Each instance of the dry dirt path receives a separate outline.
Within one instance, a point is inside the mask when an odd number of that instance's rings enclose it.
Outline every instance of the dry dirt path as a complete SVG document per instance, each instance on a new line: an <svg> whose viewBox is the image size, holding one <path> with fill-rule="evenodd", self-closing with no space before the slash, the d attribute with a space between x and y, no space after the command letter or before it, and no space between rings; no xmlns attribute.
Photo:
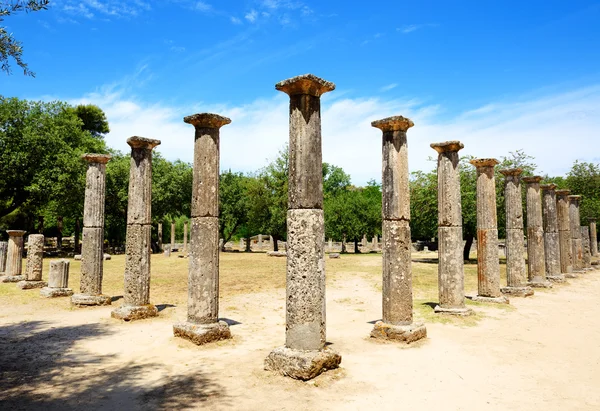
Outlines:
<svg viewBox="0 0 600 411"><path fill-rule="evenodd" d="M380 314L380 296L374 284L359 275L334 282L328 289L328 339L343 356L342 368L325 374L308 383L294 381L263 371L262 362L271 349L284 343L284 290L232 297L221 302L222 316L238 323L231 326L234 340L200 347L172 337L171 325L185 316L185 307L164 307L158 319L129 323L120 323L109 318L111 307L26 313L12 307L0 307L0 374L3 388L0 393L0 409L133 409L348 410L428 410L432 409L457 410L600 410L600 317L594 312L600 293L600 272L593 272L548 292L537 292L533 298L511 300L516 310L481 309L488 315L475 326L427 324L429 338L418 345L406 348L393 344L372 341L367 336Z"/></svg>

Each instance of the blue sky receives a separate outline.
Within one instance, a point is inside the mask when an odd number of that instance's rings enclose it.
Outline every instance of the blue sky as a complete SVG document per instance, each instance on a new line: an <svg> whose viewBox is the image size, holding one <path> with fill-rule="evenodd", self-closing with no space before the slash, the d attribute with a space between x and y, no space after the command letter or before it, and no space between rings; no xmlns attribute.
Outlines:
<svg viewBox="0 0 600 411"><path fill-rule="evenodd" d="M4 23L23 42L25 59L37 77L24 77L16 66L11 76L0 75L0 85L3 95L37 99L56 99L97 104L107 112L112 130L107 139L110 145L126 151L125 139L133 134L162 139L160 150L167 158L191 161L193 130L182 122L182 116L205 110L231 116L233 123L222 129L222 167L252 172L274 156L287 140L287 96L274 90L275 82L307 71L336 83L337 89L323 98L323 130L324 160L342 166L358 185L372 178L380 180L381 167L379 130L369 127L372 120L393 115L407 115L416 122L409 132L410 169L430 170L433 166L426 158L435 154L428 143L458 138L465 143L464 153L480 157L500 157L518 148L535 157L541 171L556 175L566 173L575 159L600 162L598 151L590 149L600 141L600 1L591 1L345 1L247 0L236 1L54 0L50 10L8 17Z"/></svg>

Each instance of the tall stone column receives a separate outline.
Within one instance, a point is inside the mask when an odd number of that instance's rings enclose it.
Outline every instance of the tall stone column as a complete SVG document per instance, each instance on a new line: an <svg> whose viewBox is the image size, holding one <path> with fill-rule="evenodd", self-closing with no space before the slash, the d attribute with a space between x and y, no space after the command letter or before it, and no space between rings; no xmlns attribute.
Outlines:
<svg viewBox="0 0 600 411"><path fill-rule="evenodd" d="M564 282L565 276L561 274L560 251L560 245L557 206L556 191L556 184L545 184L540 186L542 194L544 239L545 254L546 279L558 283Z"/></svg>
<svg viewBox="0 0 600 411"><path fill-rule="evenodd" d="M20 230L8 230L6 231L9 236L7 251L6 269L2 278L2 282L8 283L9 282L17 282L25 280L25 276L22 273L23 237L26 231Z"/></svg>
<svg viewBox="0 0 600 411"><path fill-rule="evenodd" d="M596 218L590 217L588 217L589 225L590 236L591 248L591 256L595 257L598 256L598 242L597 235Z"/></svg>
<svg viewBox="0 0 600 411"><path fill-rule="evenodd" d="M439 258L438 271L439 304L433 310L438 313L444 313L458 315L470 315L473 311L465 307L463 244L462 217L459 165L459 156L457 152L465 147L460 141L450 141L439 143L434 143L430 145L438 154L437 170L438 186L438 254Z"/></svg>
<svg viewBox="0 0 600 411"><path fill-rule="evenodd" d="M499 170L505 177L504 195L505 199L506 239L506 259L507 287L501 288L501 292L508 295L520 297L526 297L534 294L533 290L527 284L527 274L524 254L525 252L523 226L523 215L522 198L521 179L522 169L518 168Z"/></svg>
<svg viewBox="0 0 600 411"><path fill-rule="evenodd" d="M83 225L80 293L71 296L71 303L78 306L99 305L111 305L111 297L102 294L104 242L105 181L106 165L112 156L103 154L83 154L82 159L88 162L88 169L86 175L86 182Z"/></svg>
<svg viewBox="0 0 600 411"><path fill-rule="evenodd" d="M573 272L579 272L583 271L583 248L580 225L579 203L582 196L576 195L570 195L569 198L570 202L569 207L570 227L572 243L573 265Z"/></svg>
<svg viewBox="0 0 600 411"><path fill-rule="evenodd" d="M188 286L188 307L187 322L174 325L174 335L191 341L198 345L231 337L229 326L218 318L219 298L219 200L220 128L230 123L231 119L215 114L203 113L185 117L183 121L195 127L193 182L191 209L191 231L189 257Z"/></svg>
<svg viewBox="0 0 600 411"><path fill-rule="evenodd" d="M591 251L589 231L589 226L581 226L582 245L583 249L583 265L584 269L591 269Z"/></svg>
<svg viewBox="0 0 600 411"><path fill-rule="evenodd" d="M171 223L171 229L170 233L171 241L170 248L172 253L175 249L176 231L176 227L174 219Z"/></svg>
<svg viewBox="0 0 600 411"><path fill-rule="evenodd" d="M305 380L313 378L328 369L337 368L342 359L340 355L325 347L326 339L324 237L320 96L335 89L335 85L311 74L307 74L282 81L275 86L277 90L287 93L290 97L289 116L289 160L287 225L288 229L288 247L286 285L286 346L274 349L265 360L265 369L276 371L290 377Z"/></svg>
<svg viewBox="0 0 600 411"><path fill-rule="evenodd" d="M188 221L185 221L184 224L184 229L183 234L184 232L183 245L183 252L185 255L188 251Z"/></svg>
<svg viewBox="0 0 600 411"><path fill-rule="evenodd" d="M578 276L573 273L573 254L569 212L570 204L569 193L570 195L570 190L565 189L561 190L555 190L557 201L557 211L558 221L559 237L560 257L561 273L567 278L575 278Z"/></svg>
<svg viewBox="0 0 600 411"><path fill-rule="evenodd" d="M500 292L500 273L497 220L496 203L496 193L494 168L499 162L495 159L472 159L471 164L476 167L477 175L477 245L478 295L474 297L472 301L508 304L509 300Z"/></svg>
<svg viewBox="0 0 600 411"><path fill-rule="evenodd" d="M382 226L383 242L382 321L378 321L371 332L371 337L410 343L426 337L427 333L424 324L413 323L413 305L411 255L410 198L407 135L407 130L415 124L410 120L399 115L372 122L371 125L382 130Z"/></svg>
<svg viewBox="0 0 600 411"><path fill-rule="evenodd" d="M4 241L0 241L0 276L3 276L6 270L6 265L8 246L8 242Z"/></svg>
<svg viewBox="0 0 600 411"><path fill-rule="evenodd" d="M43 261L44 234L30 234L28 240L28 246L25 275L25 280L21 281L17 284L18 288L23 289L41 288L47 286L46 282L42 281Z"/></svg>
<svg viewBox="0 0 600 411"><path fill-rule="evenodd" d="M552 284L546 280L545 253L544 238L543 222L540 189L540 182L543 178L539 176L534 176L530 177L523 177L523 180L526 184L527 225L528 276L530 286L538 288L551 288Z"/></svg>
<svg viewBox="0 0 600 411"><path fill-rule="evenodd" d="M124 298L123 305L110 313L113 318L129 321L158 316L158 309L150 303L151 245L152 220L151 213L152 175L152 150L162 142L158 140L134 136L129 138L127 142L131 147L130 173L128 199L125 266L124 281Z"/></svg>
<svg viewBox="0 0 600 411"><path fill-rule="evenodd" d="M162 223L158 223L157 234L157 241L159 252L162 252L163 250L163 240L162 242L163 230Z"/></svg>

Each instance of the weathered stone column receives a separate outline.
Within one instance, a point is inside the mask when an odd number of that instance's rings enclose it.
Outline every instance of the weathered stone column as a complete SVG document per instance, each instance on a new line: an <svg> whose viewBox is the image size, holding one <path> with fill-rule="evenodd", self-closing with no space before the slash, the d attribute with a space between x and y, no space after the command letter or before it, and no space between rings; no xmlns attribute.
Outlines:
<svg viewBox="0 0 600 411"><path fill-rule="evenodd" d="M183 252L185 255L188 251L188 221L185 221L184 224L184 229L183 248Z"/></svg>
<svg viewBox="0 0 600 411"><path fill-rule="evenodd" d="M8 246L8 242L4 241L0 241L0 276L3 276L6 270L6 265Z"/></svg>
<svg viewBox="0 0 600 411"><path fill-rule="evenodd" d="M112 156L103 154L83 154L82 159L88 162L88 169L86 175L86 182L83 225L80 293L72 295L71 304L84 306L91 305L111 305L111 297L102 294L104 243L105 178L106 170L106 164Z"/></svg>
<svg viewBox="0 0 600 411"><path fill-rule="evenodd" d="M8 230L6 231L9 236L7 251L6 269L2 278L2 282L8 283L9 282L17 282L25 280L25 276L22 273L23 237L26 231L18 230Z"/></svg>
<svg viewBox="0 0 600 411"><path fill-rule="evenodd" d="M171 233L170 231L171 242L170 247L172 253L175 249L176 231L176 227L174 219L171 223Z"/></svg>
<svg viewBox="0 0 600 411"><path fill-rule="evenodd" d="M573 253L569 213L570 203L569 195L571 190L563 189L565 190L555 190L557 201L557 210L559 234L560 257L561 273L567 278L575 278L578 276L573 273Z"/></svg>
<svg viewBox="0 0 600 411"><path fill-rule="evenodd" d="M582 245L583 249L583 265L584 269L591 269L591 250L589 232L589 226L581 226Z"/></svg>
<svg viewBox="0 0 600 411"><path fill-rule="evenodd" d="M198 345L231 337L229 326L218 318L219 298L219 200L220 128L230 123L231 119L214 114L204 113L185 117L183 121L195 127L193 182L191 209L191 231L189 257L188 286L188 307L187 322L174 325L174 335L191 341Z"/></svg>
<svg viewBox="0 0 600 411"><path fill-rule="evenodd" d="M459 165L458 151L465 147L460 141L449 141L440 143L434 143L430 145L438 154L437 172L438 182L438 254L439 258L438 271L439 305L434 308L435 312L459 315L470 315L473 311L465 307L463 244L462 217Z"/></svg>
<svg viewBox="0 0 600 411"><path fill-rule="evenodd" d="M544 238L542 210L540 191L540 182L543 178L539 176L533 176L531 177L523 177L523 180L526 184L527 226L528 275L530 286L540 288L551 288L553 284L545 279L546 274L545 261Z"/></svg>
<svg viewBox="0 0 600 411"><path fill-rule="evenodd" d="M561 274L560 253L560 245L558 224L557 203L555 188L558 187L554 184L545 184L540 186L542 194L543 214L544 241L545 247L545 256L546 278L551 281L561 283L565 281L565 276Z"/></svg>
<svg viewBox="0 0 600 411"><path fill-rule="evenodd" d="M322 94L334 90L336 85L310 74L282 81L275 86L277 90L287 93L290 97L289 120L289 156L287 238L288 248L286 286L286 346L274 349L265 360L265 369L276 371L293 378L305 380L313 378L328 369L337 368L342 359L340 355L325 347L326 339L325 296L324 235L320 98Z"/></svg>
<svg viewBox="0 0 600 411"><path fill-rule="evenodd" d="M47 298L67 296L71 296L73 294L73 290L68 287L68 282L70 262L65 259L60 260L55 260L50 262L50 266L48 280L48 286L41 289L40 291L40 295Z"/></svg>
<svg viewBox="0 0 600 411"><path fill-rule="evenodd" d="M427 331L423 324L413 323L413 305L411 255L410 198L407 135L407 130L415 124L410 120L399 115L372 122L371 125L382 130L382 224L383 244L382 321L378 321L371 332L371 337L410 343L426 337Z"/></svg>
<svg viewBox="0 0 600 411"><path fill-rule="evenodd" d="M30 234L28 240L28 247L26 264L25 277L25 281L21 281L16 285L21 289L29 289L46 287L47 283L42 281L43 261L44 234Z"/></svg>
<svg viewBox="0 0 600 411"><path fill-rule="evenodd" d="M570 227L572 243L573 267L573 272L579 272L583 271L583 246L582 242L580 225L579 202L582 196L576 195L570 195L569 198L570 202L569 207Z"/></svg>
<svg viewBox="0 0 600 411"><path fill-rule="evenodd" d="M508 304L509 300L500 292L500 273L497 220L496 201L496 193L494 168L499 162L495 159L472 159L471 164L476 167L477 175L477 199L476 203L477 213L477 243L478 295L474 297L472 301Z"/></svg>
<svg viewBox="0 0 600 411"><path fill-rule="evenodd" d="M588 217L589 225L590 236L591 248L591 256L595 257L598 256L598 242L597 235L596 218L590 217Z"/></svg>
<svg viewBox="0 0 600 411"><path fill-rule="evenodd" d="M152 181L152 150L162 142L158 140L134 136L129 138L127 142L132 148L131 152L127 218L126 251L124 282L124 298L123 305L112 312L111 317L127 321L135 320L158 316L158 309L150 303L151 247L151 232L152 228L151 207Z"/></svg>
<svg viewBox="0 0 600 411"><path fill-rule="evenodd" d="M523 297L529 296L534 294L533 289L527 285L527 275L524 252L525 253L523 226L523 213L522 200L521 179L522 169L518 168L499 170L505 177L504 195L505 199L506 235L506 246L505 250L506 256L507 287L501 288L501 292L512 296Z"/></svg>
<svg viewBox="0 0 600 411"><path fill-rule="evenodd" d="M163 237L162 223L158 223L157 234L157 241L159 252L162 252L163 250L163 246L162 235Z"/></svg>

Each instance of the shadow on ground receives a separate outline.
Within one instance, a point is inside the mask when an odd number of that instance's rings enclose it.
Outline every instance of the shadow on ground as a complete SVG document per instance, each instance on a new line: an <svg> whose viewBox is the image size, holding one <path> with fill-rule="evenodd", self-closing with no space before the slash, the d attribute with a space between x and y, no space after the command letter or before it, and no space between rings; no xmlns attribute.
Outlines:
<svg viewBox="0 0 600 411"><path fill-rule="evenodd" d="M77 342L86 339L97 339L111 332L109 326L97 324L57 327L42 321L34 321L0 327L0 379L2 386L0 393L0 409L21 410L123 409L131 410L140 409L178 410L196 408L210 400L218 398L220 404L227 403L227 398L223 388L195 370L187 375L170 376L163 365L131 362L123 363L112 355L93 355L77 347ZM154 374L163 377L147 379Z"/></svg>

